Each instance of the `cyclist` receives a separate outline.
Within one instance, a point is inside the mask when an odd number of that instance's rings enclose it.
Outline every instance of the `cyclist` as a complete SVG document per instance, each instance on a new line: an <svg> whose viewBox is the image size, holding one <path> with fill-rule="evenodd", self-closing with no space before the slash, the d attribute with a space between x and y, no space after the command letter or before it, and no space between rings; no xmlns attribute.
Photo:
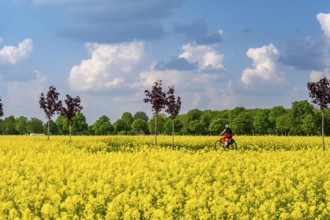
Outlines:
<svg viewBox="0 0 330 220"><path fill-rule="evenodd" d="M226 123L224 130L218 135L224 135L221 139L222 142L224 142L226 147L228 147L228 139L231 138L232 138L233 134L232 135L232 131L229 125L227 124Z"/></svg>

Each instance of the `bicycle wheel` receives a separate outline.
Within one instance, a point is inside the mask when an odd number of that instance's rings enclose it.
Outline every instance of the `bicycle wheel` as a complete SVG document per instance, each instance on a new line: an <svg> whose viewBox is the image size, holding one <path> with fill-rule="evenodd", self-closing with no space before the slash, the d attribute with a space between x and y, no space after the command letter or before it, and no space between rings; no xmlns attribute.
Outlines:
<svg viewBox="0 0 330 220"><path fill-rule="evenodd" d="M235 142L230 145L230 149L232 149L237 150L238 148L236 141L233 141Z"/></svg>
<svg viewBox="0 0 330 220"><path fill-rule="evenodd" d="M223 143L222 144L221 140L217 140L214 145L214 148L215 150L223 148L224 150L225 148L225 147Z"/></svg>

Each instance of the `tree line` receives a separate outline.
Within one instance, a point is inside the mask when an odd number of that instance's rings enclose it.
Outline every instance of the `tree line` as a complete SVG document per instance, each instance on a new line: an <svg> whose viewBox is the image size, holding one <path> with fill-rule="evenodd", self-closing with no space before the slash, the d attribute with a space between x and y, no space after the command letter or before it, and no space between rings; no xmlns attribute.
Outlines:
<svg viewBox="0 0 330 220"><path fill-rule="evenodd" d="M124 112L119 120L112 123L109 117L103 115L92 125L88 125L85 116L81 111L83 108L80 104L80 99L78 95L75 99L67 94L63 104L55 87L51 86L46 94L42 93L39 99L40 108L44 111L47 119L47 124L37 118L26 119L23 115L17 118L10 116L4 119L0 119L0 132L3 134L17 134L42 133L56 135L63 135L70 134L71 141L71 134L77 135L142 134L155 134L155 144L157 144L157 134L168 134L191 135L217 135L222 131L225 124L229 124L234 132L234 134L243 135L318 135L326 133L330 133L330 123L325 123L330 121L330 110L326 109L330 101L330 80L324 77L319 82L310 82L306 85L313 103L318 105L320 109L317 109L306 100L293 102L291 108L285 108L281 106L277 106L267 109L247 109L244 107L237 107L230 110L204 110L194 109L190 110L185 114L179 114L181 106L181 97L174 97L174 86L168 87L167 93L162 90L162 80L157 80L153 85L151 90L145 90L145 94L144 103L151 103L153 117L149 119L148 115L142 111L138 111L134 115L130 112ZM3 106L0 99L0 118L4 115L3 110ZM58 116L54 122L52 118L56 113ZM164 109L169 115L160 112Z"/></svg>
<svg viewBox="0 0 330 220"><path fill-rule="evenodd" d="M244 107L238 107L228 110L207 110L191 109L185 114L178 114L174 120L165 113L160 113L149 118L147 114L141 110L134 113L128 112L124 112L119 119L113 122L108 116L103 115L96 120L94 124L90 125L86 122L86 118L82 112L76 113L71 122L71 131L73 135L99 135L120 134L124 135L143 134L154 134L156 120L159 134L171 135L174 127L174 133L180 135L217 135L222 131L225 124L229 124L235 135L320 135L322 115L320 110L316 108L306 100L293 102L291 108L285 108L281 106L276 106L272 108L263 108L247 109ZM41 120L37 118L27 118L23 116L18 117L10 116L0 120L0 132L3 134L18 134L41 133L47 134L48 124L51 135L68 135L70 132L70 124L64 115L59 115L56 119L45 123ZM325 123L324 130L325 134L330 134L330 109L324 109L324 119Z"/></svg>

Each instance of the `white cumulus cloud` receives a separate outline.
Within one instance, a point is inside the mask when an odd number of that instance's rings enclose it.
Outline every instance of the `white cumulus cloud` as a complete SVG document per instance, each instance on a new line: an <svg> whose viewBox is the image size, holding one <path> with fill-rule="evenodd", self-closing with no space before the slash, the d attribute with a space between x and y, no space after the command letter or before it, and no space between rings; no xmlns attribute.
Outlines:
<svg viewBox="0 0 330 220"><path fill-rule="evenodd" d="M277 63L280 53L276 47L272 43L259 48L250 48L247 52L247 56L252 60L253 64L251 68L246 68L243 72L241 78L242 83L246 85L250 85L256 82L261 82L259 81L268 82L276 82L283 81L283 77L278 73L277 67Z"/></svg>
<svg viewBox="0 0 330 220"><path fill-rule="evenodd" d="M182 50L184 50L184 52L178 57L186 59L188 62L193 63L198 63L199 68L202 69L211 68L220 69L224 68L222 63L224 58L224 54L219 54L212 46L208 45L202 45L186 44L182 46Z"/></svg>
<svg viewBox="0 0 330 220"><path fill-rule="evenodd" d="M312 82L316 82L322 78L323 75L324 77L324 74L322 72L318 71L312 71L310 74L309 81Z"/></svg>
<svg viewBox="0 0 330 220"><path fill-rule="evenodd" d="M97 91L108 90L114 88L119 88L132 81L134 77L145 63L147 55L147 50L143 42L138 41L134 41L129 43L113 44L107 44L87 43L86 46L89 51L91 56L89 59L81 61L80 65L74 66L71 70L69 78L70 87L74 90L79 91Z"/></svg>
<svg viewBox="0 0 330 220"><path fill-rule="evenodd" d="M321 26L321 28L326 36L329 38L330 38L330 14L320 13L316 16Z"/></svg>
<svg viewBox="0 0 330 220"><path fill-rule="evenodd" d="M226 72L222 64L224 56L216 50L216 47L212 45L206 45L186 44L181 47L183 51L178 57L185 60L189 63L196 64L196 68L187 70L175 69L176 68L168 69L158 69L153 66L140 72L135 83L133 83L131 87L141 91L151 87L156 80L163 80L163 87L166 91L168 85L169 86L173 85L176 89L178 95L181 96L184 102L183 110L194 108L198 108L199 106L203 106L207 108L214 108L227 107L227 103L221 102L217 99L214 99L215 96L219 97L224 100L224 97L228 95L232 90L229 91L227 87L228 80L223 78Z"/></svg>
<svg viewBox="0 0 330 220"><path fill-rule="evenodd" d="M330 78L330 68L326 68L325 70L321 71L311 71L309 79L310 82L316 82L320 80L321 78L325 77Z"/></svg>
<svg viewBox="0 0 330 220"><path fill-rule="evenodd" d="M330 63L330 59L328 53L328 52L330 45L330 14L320 13L316 16L320 24L321 28L324 33L325 37L326 37L324 41L320 41L322 42L322 46L320 46L321 50L324 51L324 55L323 59L318 58L320 57L315 57L319 60L323 60L323 61L325 68L320 70L315 70L315 69L311 71L309 79L311 82L315 82L320 80L323 76L329 78L330 76L330 67L329 69Z"/></svg>
<svg viewBox="0 0 330 220"><path fill-rule="evenodd" d="M10 63L11 64L15 64L20 61L28 57L31 53L33 49L33 44L31 39L26 39L19 43L17 47L15 46L5 46L1 49L0 50L0 62Z"/></svg>

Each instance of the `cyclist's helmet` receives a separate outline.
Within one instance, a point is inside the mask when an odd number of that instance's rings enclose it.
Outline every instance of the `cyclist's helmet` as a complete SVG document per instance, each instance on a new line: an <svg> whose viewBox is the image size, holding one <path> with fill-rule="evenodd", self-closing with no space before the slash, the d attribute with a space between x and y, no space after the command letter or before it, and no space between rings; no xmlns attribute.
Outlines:
<svg viewBox="0 0 330 220"><path fill-rule="evenodd" d="M229 128L229 125L227 124L226 123L225 128Z"/></svg>

